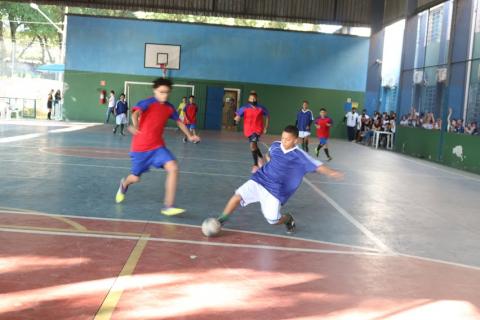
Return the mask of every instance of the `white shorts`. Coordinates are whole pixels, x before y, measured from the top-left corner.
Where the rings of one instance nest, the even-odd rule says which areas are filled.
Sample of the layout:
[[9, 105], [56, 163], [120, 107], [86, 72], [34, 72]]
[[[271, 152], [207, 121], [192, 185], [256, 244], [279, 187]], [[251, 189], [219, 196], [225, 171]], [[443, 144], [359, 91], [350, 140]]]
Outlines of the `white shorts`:
[[116, 116], [116, 124], [119, 125], [123, 124], [127, 124], [127, 119], [126, 114], [123, 113]]
[[311, 135], [311, 132], [307, 131], [299, 131], [299, 138], [303, 138], [307, 137]]
[[252, 203], [260, 202], [262, 212], [266, 220], [271, 224], [275, 224], [281, 219], [281, 215], [280, 211], [281, 205], [279, 200], [270, 193], [262, 186], [253, 180], [249, 180], [236, 190], [235, 194], [239, 195], [242, 199], [241, 203], [242, 207], [244, 207]]

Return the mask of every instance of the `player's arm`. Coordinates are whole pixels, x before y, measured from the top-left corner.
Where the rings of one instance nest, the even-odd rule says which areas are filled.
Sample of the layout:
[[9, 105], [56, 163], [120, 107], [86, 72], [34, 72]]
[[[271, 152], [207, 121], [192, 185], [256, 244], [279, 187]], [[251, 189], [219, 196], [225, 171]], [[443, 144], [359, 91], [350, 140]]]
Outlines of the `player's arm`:
[[269, 126], [270, 118], [267, 114], [265, 121], [264, 128], [264, 132], [262, 133], [266, 134]]
[[135, 135], [139, 133], [139, 118], [141, 114], [141, 111], [137, 109], [133, 109], [131, 117], [132, 123], [133, 124], [129, 126], [128, 129], [133, 135]]
[[316, 172], [320, 174], [326, 175], [327, 177], [336, 179], [338, 180], [343, 179], [344, 175], [343, 173], [332, 169], [325, 165], [321, 165], [317, 167]]
[[179, 120], [177, 120], [176, 123], [178, 127], [185, 135], [190, 142], [196, 142], [200, 141], [200, 137], [196, 136], [198, 135], [193, 135], [188, 129], [184, 123], [183, 123]]

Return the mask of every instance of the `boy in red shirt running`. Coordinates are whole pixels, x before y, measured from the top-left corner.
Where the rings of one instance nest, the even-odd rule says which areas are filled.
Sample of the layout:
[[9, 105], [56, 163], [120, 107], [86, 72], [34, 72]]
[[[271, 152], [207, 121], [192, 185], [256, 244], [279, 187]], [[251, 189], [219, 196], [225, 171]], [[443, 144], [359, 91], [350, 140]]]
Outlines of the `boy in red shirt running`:
[[329, 161], [333, 160], [330, 156], [328, 146], [328, 142], [330, 134], [330, 128], [332, 124], [332, 119], [327, 116], [327, 112], [325, 108], [320, 109], [320, 116], [315, 121], [315, 125], [317, 129], [317, 136], [319, 139], [319, 144], [316, 149], [316, 157], [318, 158], [321, 147], [325, 147], [324, 151]]
[[173, 105], [168, 102], [168, 97], [170, 93], [172, 85], [171, 80], [160, 78], [153, 82], [153, 90], [154, 96], [139, 102], [132, 109], [132, 124], [129, 129], [133, 136], [130, 155], [132, 163], [131, 174], [121, 180], [116, 196], [116, 202], [119, 203], [123, 202], [129, 186], [140, 181], [140, 177], [143, 173], [148, 171], [150, 167], [163, 168], [167, 174], [165, 184], [165, 193], [164, 208], [160, 211], [166, 215], [176, 215], [184, 212], [184, 209], [176, 208], [174, 206], [175, 195], [178, 177], [178, 166], [175, 158], [171, 152], [166, 148], [163, 136], [164, 129], [169, 119], [175, 120], [178, 126], [190, 141], [200, 141], [199, 137], [191, 134], [184, 124], [179, 119], [178, 113]]
[[[257, 93], [251, 92], [248, 99], [248, 104], [241, 107], [236, 113], [235, 121], [238, 123], [243, 116], [244, 120], [244, 134], [249, 140], [254, 164], [252, 168], [252, 173], [256, 172], [264, 163], [262, 154], [258, 146], [258, 142], [262, 134], [266, 134], [269, 124], [269, 115], [268, 111], [264, 106], [257, 104]], [[265, 118], [265, 125], [264, 122], [264, 116]]]
[[[194, 135], [196, 135], [196, 125], [197, 119], [198, 107], [195, 102], [195, 98], [192, 94], [189, 98], [189, 102], [184, 108], [184, 123], [189, 131]], [[183, 137], [183, 142], [186, 143], [187, 141], [187, 136]], [[198, 144], [198, 141], [193, 142]]]

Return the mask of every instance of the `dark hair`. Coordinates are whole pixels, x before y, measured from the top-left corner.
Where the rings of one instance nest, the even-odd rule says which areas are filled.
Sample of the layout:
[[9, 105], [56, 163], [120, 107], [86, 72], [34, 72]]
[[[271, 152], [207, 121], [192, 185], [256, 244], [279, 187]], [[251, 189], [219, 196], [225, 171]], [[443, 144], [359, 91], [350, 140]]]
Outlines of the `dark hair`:
[[172, 82], [168, 79], [162, 78], [158, 78], [153, 81], [153, 86], [152, 84], [153, 89], [156, 89], [161, 86], [166, 86], [170, 88], [170, 90], [172, 86]]
[[126, 97], [125, 93], [121, 93], [120, 96]]
[[306, 100], [303, 100], [303, 103], [308, 103], [306, 104], [310, 103]]
[[192, 95], [188, 98], [196, 98], [194, 97], [196, 96]]
[[[112, 90], [109, 92], [115, 94], [114, 90]], [[53, 91], [53, 90], [52, 89], [52, 91]]]
[[255, 91], [251, 91], [249, 94], [249, 96], [253, 96], [257, 97], [257, 93]]
[[328, 111], [324, 108], [322, 108], [321, 107], [320, 112], [325, 111], [325, 112]]
[[287, 125], [283, 131], [291, 134], [295, 136], [296, 137], [298, 137], [299, 133], [299, 131], [297, 127], [293, 125], [288, 125], [288, 127]]

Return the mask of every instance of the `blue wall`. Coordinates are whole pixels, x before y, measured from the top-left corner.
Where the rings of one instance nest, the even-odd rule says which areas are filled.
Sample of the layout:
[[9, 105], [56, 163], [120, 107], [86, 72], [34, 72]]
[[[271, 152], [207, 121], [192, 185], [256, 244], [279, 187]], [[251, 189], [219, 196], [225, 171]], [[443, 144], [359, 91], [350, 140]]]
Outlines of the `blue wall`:
[[122, 19], [76, 16], [68, 16], [66, 66], [68, 70], [130, 74], [141, 75], [160, 75], [158, 70], [144, 68], [144, 43], [178, 44], [182, 46], [181, 70], [170, 70], [169, 77], [233, 81], [341, 90], [364, 91], [366, 82], [369, 39], [358, 37], [229, 27]]

